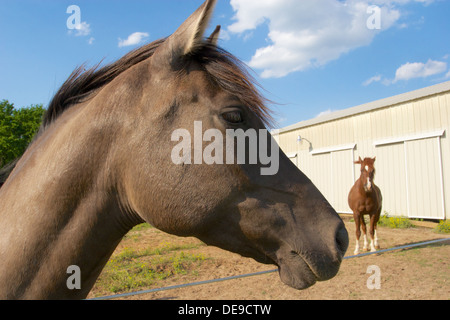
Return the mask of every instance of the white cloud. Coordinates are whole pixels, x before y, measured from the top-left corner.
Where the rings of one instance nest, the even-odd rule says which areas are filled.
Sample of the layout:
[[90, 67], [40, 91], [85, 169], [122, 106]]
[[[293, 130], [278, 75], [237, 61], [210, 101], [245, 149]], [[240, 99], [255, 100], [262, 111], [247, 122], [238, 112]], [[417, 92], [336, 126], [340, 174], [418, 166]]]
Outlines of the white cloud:
[[375, 76], [374, 76], [363, 82], [363, 86], [367, 86], [373, 83], [374, 82], [378, 82], [382, 80], [381, 77], [381, 75], [377, 75]]
[[[434, 0], [301, 0], [230, 0], [235, 13], [234, 22], [228, 27], [228, 31], [241, 34], [255, 29], [266, 23], [269, 29], [267, 46], [258, 48], [248, 63], [252, 68], [262, 70], [261, 77], [268, 78], [285, 76], [292, 72], [305, 70], [309, 68], [322, 66], [359, 47], [369, 45], [377, 35], [393, 26], [399, 19], [401, 15], [398, 6], [413, 1], [429, 4]], [[373, 13], [368, 11], [369, 5], [378, 5], [380, 10], [381, 29], [368, 29], [368, 21]]]
[[286, 122], [287, 120], [288, 122], [288, 118], [286, 117], [281, 117], [277, 119], [277, 124], [281, 125], [282, 124]]
[[[407, 81], [411, 79], [422, 78], [426, 78], [435, 75], [443, 73], [447, 71], [447, 63], [440, 61], [436, 61], [429, 59], [426, 63], [418, 62], [411, 63], [409, 62], [404, 64], [397, 69], [396, 72], [395, 78], [386, 78], [380, 75], [377, 75], [363, 82], [363, 86], [367, 86], [375, 82], [380, 82], [384, 85], [388, 86], [396, 83], [399, 81]], [[450, 79], [450, 70], [444, 77], [444, 79]]]
[[428, 5], [434, 2], [436, 0], [415, 0], [415, 2], [419, 2], [422, 3], [427, 6]]
[[68, 32], [69, 35], [73, 35], [77, 37], [81, 37], [90, 35], [92, 31], [90, 26], [91, 25], [86, 22], [82, 22], [78, 24], [72, 29], [69, 29]]
[[76, 30], [75, 36], [88, 36], [91, 32], [90, 24], [87, 23], [87, 22], [83, 22], [77, 26], [75, 30]]
[[329, 109], [327, 110], [326, 110], [322, 112], [321, 112], [315, 117], [318, 118], [319, 118], [330, 114], [334, 112], [335, 112], [335, 110]]
[[447, 63], [439, 61], [434, 61], [430, 59], [425, 63], [418, 62], [410, 63], [409, 62], [403, 65], [397, 69], [395, 78], [394, 83], [401, 80], [408, 80], [416, 78], [423, 78], [442, 73], [447, 70]]
[[449, 72], [445, 75], [445, 79], [450, 79], [450, 69]]
[[118, 46], [121, 47], [123, 47], [137, 45], [145, 41], [145, 39], [149, 37], [149, 35], [148, 33], [140, 32], [136, 32], [132, 34], [128, 36], [129, 37], [125, 40], [119, 38], [119, 42]]
[[400, 5], [404, 5], [412, 2], [416, 2], [424, 4], [426, 6], [436, 1], [437, 0], [373, 0], [369, 3], [376, 5]]
[[92, 45], [94, 43], [95, 39], [96, 38], [93, 37], [89, 38], [88, 43], [90, 45]]

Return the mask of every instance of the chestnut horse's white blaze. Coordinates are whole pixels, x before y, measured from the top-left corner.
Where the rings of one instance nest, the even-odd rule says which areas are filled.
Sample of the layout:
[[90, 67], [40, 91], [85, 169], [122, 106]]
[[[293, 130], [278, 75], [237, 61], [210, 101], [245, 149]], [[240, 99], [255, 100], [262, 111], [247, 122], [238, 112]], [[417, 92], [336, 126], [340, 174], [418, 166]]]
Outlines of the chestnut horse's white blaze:
[[[260, 262], [278, 265], [281, 280], [291, 287], [302, 289], [336, 276], [348, 245], [348, 234], [341, 219], [310, 180], [277, 148], [265, 151], [278, 153], [279, 165], [274, 175], [261, 175], [261, 169], [267, 166], [259, 159], [257, 163], [206, 164], [192, 165], [172, 162], [171, 153], [177, 142], [171, 141], [171, 134], [178, 129], [192, 130], [195, 121], [201, 121], [203, 130], [220, 130], [225, 137], [227, 130], [265, 130], [269, 112], [246, 70], [236, 58], [216, 45], [220, 28], [216, 29], [210, 37], [205, 39], [204, 35], [216, 1], [208, 0], [170, 36], [137, 49], [110, 65], [85, 71], [81, 67], [74, 72], [58, 91], [49, 106], [38, 136], [15, 166], [8, 167], [8, 174], [0, 173], [0, 178], [9, 175], [0, 190], [0, 299], [77, 299], [86, 297], [112, 253], [125, 234], [134, 226], [145, 221], [166, 232], [181, 236], [194, 236], [206, 243], [252, 258]], [[69, 266], [77, 266], [81, 272], [80, 289], [69, 289], [67, 283]], [[272, 136], [258, 135], [258, 144], [270, 148]]]

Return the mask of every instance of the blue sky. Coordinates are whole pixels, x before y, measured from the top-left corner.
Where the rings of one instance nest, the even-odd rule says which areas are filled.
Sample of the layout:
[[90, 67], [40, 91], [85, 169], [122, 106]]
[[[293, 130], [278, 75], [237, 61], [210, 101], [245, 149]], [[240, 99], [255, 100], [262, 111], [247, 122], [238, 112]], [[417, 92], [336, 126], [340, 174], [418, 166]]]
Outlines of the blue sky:
[[[450, 80], [450, 0], [219, 0], [209, 32], [219, 23], [223, 29], [220, 45], [248, 64], [262, 87], [264, 95], [277, 103], [273, 108], [278, 126], [283, 127], [332, 111], [343, 109]], [[7, 99], [18, 107], [41, 103], [45, 106], [74, 68], [86, 62], [90, 67], [103, 59], [104, 63], [112, 62], [136, 47], [171, 34], [204, 0], [70, 0], [0, 0], [0, 100]], [[80, 9], [81, 23], [77, 29], [69, 29], [73, 12], [66, 13], [70, 5], [77, 5]]]

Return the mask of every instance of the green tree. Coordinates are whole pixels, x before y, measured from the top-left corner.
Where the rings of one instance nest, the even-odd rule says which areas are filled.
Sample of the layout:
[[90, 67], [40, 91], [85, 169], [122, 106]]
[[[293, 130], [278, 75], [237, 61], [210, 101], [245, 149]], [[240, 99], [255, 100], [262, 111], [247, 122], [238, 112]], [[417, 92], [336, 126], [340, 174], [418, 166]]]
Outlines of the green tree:
[[45, 110], [42, 105], [32, 105], [29, 107], [19, 109], [15, 109], [13, 104], [6, 100], [2, 100], [0, 103], [0, 168], [17, 158], [21, 156], [31, 141], [38, 130]]

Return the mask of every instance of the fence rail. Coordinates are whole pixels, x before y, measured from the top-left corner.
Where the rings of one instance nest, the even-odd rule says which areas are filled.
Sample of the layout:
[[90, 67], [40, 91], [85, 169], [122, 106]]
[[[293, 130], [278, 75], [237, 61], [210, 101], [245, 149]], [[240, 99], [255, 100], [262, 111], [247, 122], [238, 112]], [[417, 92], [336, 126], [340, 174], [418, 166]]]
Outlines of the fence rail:
[[[139, 295], [159, 292], [178, 289], [214, 283], [257, 276], [278, 272], [278, 269], [240, 275], [217, 279], [196, 282], [153, 289], [120, 294], [89, 299], [90, 300], [108, 300], [129, 297]], [[363, 257], [371, 255], [378, 254], [400, 250], [408, 249], [440, 243], [449, 241], [450, 243], [450, 238], [443, 238], [424, 242], [405, 245], [381, 250], [374, 252], [370, 252], [357, 255], [344, 257], [344, 260]]]

